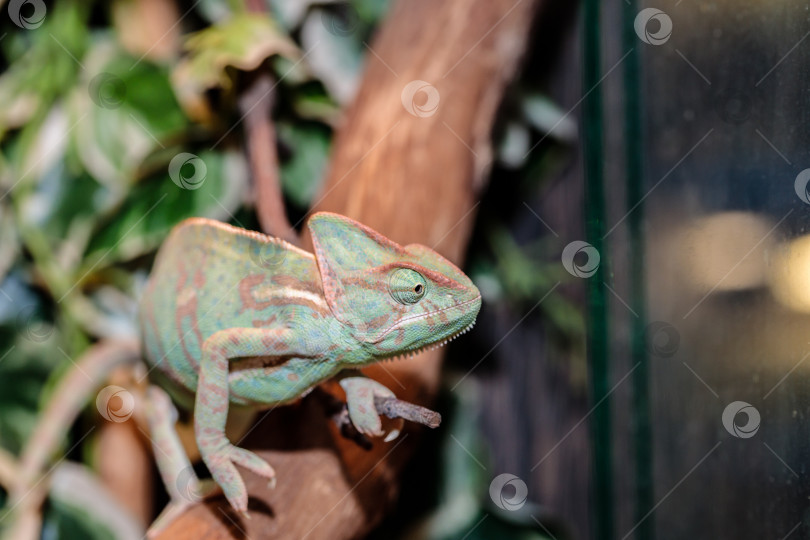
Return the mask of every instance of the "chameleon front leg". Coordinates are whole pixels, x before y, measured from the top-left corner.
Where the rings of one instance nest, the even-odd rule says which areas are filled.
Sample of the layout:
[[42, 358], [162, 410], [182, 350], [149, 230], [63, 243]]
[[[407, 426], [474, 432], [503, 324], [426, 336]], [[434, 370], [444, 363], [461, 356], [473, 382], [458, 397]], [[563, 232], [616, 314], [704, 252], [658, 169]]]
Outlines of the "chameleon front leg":
[[[339, 382], [346, 394], [349, 417], [357, 430], [367, 436], [383, 436], [381, 419], [376, 409], [374, 401], [375, 396], [396, 398], [395, 394], [389, 389], [375, 380], [362, 376], [343, 377]], [[395, 430], [386, 438], [386, 442], [394, 438], [399, 434], [399, 430]]]
[[275, 481], [275, 472], [271, 466], [252, 452], [235, 446], [225, 437], [225, 427], [228, 413], [229, 395], [228, 373], [230, 359], [234, 358], [289, 353], [289, 330], [246, 328], [235, 328], [220, 331], [210, 336], [203, 344], [194, 413], [195, 437], [203, 459], [212, 475], [235, 510], [246, 515], [248, 498], [245, 485], [234, 464], [240, 465], [271, 481], [271, 486]]

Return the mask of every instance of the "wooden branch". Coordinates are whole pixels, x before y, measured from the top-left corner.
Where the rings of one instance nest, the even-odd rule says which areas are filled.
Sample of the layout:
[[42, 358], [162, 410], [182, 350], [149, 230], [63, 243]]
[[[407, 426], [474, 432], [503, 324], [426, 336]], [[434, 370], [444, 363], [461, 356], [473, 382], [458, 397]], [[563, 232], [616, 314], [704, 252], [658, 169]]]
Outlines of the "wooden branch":
[[[329, 175], [314, 210], [329, 210], [353, 217], [400, 243], [419, 242], [435, 249], [460, 264], [474, 221], [475, 201], [489, 169], [492, 154], [490, 138], [496, 110], [522, 55], [538, 0], [398, 0], [372, 44], [361, 88], [338, 134]], [[315, 399], [305, 398], [297, 405], [280, 408], [265, 416], [245, 441], [233, 441], [255, 451], [278, 471], [278, 487], [270, 491], [262, 480], [241, 469], [250, 495], [248, 523], [233, 513], [222, 497], [193, 505], [159, 535], [159, 539], [277, 539], [338, 540], [361, 537], [379, 522], [394, 502], [398, 488], [397, 476], [415, 448], [421, 426], [406, 425], [402, 437], [387, 444], [375, 438], [369, 451], [342, 437], [339, 427], [325, 415]], [[441, 350], [363, 370], [367, 374], [395, 391], [401, 399], [414, 403], [428, 403], [438, 387]], [[424, 96], [402, 99], [412, 81], [425, 81], [437, 90], [441, 99], [435, 111], [426, 115], [411, 114]], [[334, 383], [325, 387], [337, 400], [343, 397]]]

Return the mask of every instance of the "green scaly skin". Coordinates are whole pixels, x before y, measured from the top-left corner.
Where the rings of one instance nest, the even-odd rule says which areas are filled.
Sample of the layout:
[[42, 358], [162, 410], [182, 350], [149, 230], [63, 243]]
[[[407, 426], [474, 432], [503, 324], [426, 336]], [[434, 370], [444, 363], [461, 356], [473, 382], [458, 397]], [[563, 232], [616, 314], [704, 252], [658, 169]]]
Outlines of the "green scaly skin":
[[[403, 247], [359, 223], [337, 214], [317, 213], [307, 223], [313, 237], [314, 255], [274, 238], [204, 219], [190, 219], [176, 226], [160, 250], [140, 307], [146, 359], [168, 380], [195, 394], [194, 413], [195, 434], [203, 459], [232, 506], [243, 514], [247, 508], [247, 492], [234, 464], [238, 464], [272, 481], [276, 475], [270, 465], [254, 454], [231, 444], [224, 433], [229, 403], [266, 408], [293, 401], [338, 372], [406, 354], [452, 339], [472, 326], [482, 303], [479, 291], [463, 272], [431, 249], [415, 244]], [[373, 405], [374, 396], [393, 396], [387, 388], [369, 379], [354, 377], [340, 381], [347, 394], [350, 418], [362, 433], [381, 436], [381, 423]]]

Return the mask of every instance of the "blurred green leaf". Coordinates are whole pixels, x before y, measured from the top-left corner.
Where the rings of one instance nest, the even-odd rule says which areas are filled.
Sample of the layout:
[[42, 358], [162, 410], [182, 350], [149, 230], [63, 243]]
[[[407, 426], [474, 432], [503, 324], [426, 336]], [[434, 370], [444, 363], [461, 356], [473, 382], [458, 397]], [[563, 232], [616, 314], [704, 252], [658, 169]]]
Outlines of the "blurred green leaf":
[[530, 251], [526, 246], [518, 246], [504, 227], [497, 227], [490, 233], [490, 245], [495, 255], [497, 267], [496, 271], [507, 296], [514, 299], [527, 300], [538, 298], [547, 292], [556, 283], [563, 280], [567, 275], [560, 265], [556, 262], [549, 264], [538, 258], [532, 258], [526, 254]]
[[585, 333], [585, 323], [584, 316], [579, 308], [557, 291], [547, 294], [557, 284], [571, 279], [558, 261], [544, 262], [542, 246], [519, 246], [503, 227], [495, 227], [489, 236], [490, 243], [495, 259], [495, 266], [490, 268], [491, 273], [484, 279], [495, 279], [499, 285], [499, 291], [509, 300], [515, 302], [534, 302], [548, 294], [541, 308], [555, 330], [569, 342], [574, 343], [582, 339]]
[[274, 20], [269, 17], [254, 13], [238, 13], [227, 20], [195, 33], [188, 38], [185, 47], [190, 54], [176, 65], [172, 75], [172, 81], [179, 99], [186, 111], [194, 118], [207, 120], [210, 114], [206, 109], [203, 97], [204, 92], [215, 87], [230, 90], [233, 81], [226, 68], [235, 68], [245, 71], [255, 70], [266, 59], [274, 55], [281, 55], [296, 62], [301, 56], [298, 47], [280, 28]]
[[[282, 155], [280, 171], [283, 190], [285, 194], [293, 203], [302, 208], [307, 208], [310, 204], [322, 181], [327, 163], [329, 153], [331, 136], [329, 129], [319, 124], [298, 122], [294, 123], [278, 122], [277, 127], [279, 140], [286, 151]], [[285, 159], [284, 154], [290, 154]]]
[[0, 327], [0, 400], [0, 410], [4, 411], [0, 416], [0, 446], [17, 455], [29, 436], [38, 418], [40, 407], [40, 397], [48, 377], [60, 363], [62, 359], [53, 354], [59, 340], [51, 324], [43, 321], [36, 304], [29, 304], [21, 308], [17, 307], [13, 317]]
[[107, 43], [101, 42], [96, 45], [86, 57], [87, 68], [72, 95], [71, 102], [76, 120], [72, 136], [72, 147], [84, 167], [93, 177], [116, 193], [121, 193], [138, 175], [141, 165], [148, 155], [165, 146], [164, 141], [180, 136], [187, 130], [188, 122], [173, 94], [166, 70], [145, 62], [138, 62]]
[[49, 538], [85, 540], [85, 538], [102, 539], [112, 538], [116, 540], [143, 540], [144, 536], [143, 526], [113, 497], [95, 472], [86, 466], [68, 461], [64, 461], [57, 466], [50, 477], [51, 489], [44, 521], [43, 538]]
[[172, 174], [166, 169], [135, 185], [121, 207], [91, 240], [83, 268], [80, 273], [99, 269], [121, 260], [128, 260], [152, 250], [163, 240], [173, 226], [188, 217], [201, 216], [227, 221], [242, 201], [241, 197], [247, 185], [247, 171], [243, 156], [240, 152], [219, 153], [211, 151], [203, 151], [198, 155], [204, 166], [204, 175], [198, 184], [191, 185], [191, 189], [181, 187], [174, 182], [183, 183], [182, 175], [196, 174], [197, 168], [189, 172], [179, 169]]
[[302, 46], [307, 52], [307, 61], [313, 72], [323, 83], [337, 103], [345, 106], [353, 98], [358, 87], [365, 51], [358, 26], [360, 22], [356, 19], [345, 22], [336, 22], [332, 13], [324, 9], [311, 9], [303, 24], [301, 31]]
[[523, 97], [522, 109], [527, 122], [542, 133], [549, 135], [564, 143], [575, 143], [577, 138], [577, 126], [575, 118], [570, 116], [570, 112], [566, 112], [546, 96], [539, 94], [530, 94]]
[[19, 245], [13, 215], [7, 206], [0, 205], [0, 284], [2, 284], [5, 277], [12, 267], [19, 252]]
[[52, 498], [47, 512], [44, 517], [42, 535], [43, 539], [76, 540], [119, 540], [110, 530], [103, 526], [89, 509], [79, 507], [66, 500]]
[[322, 0], [267, 0], [267, 3], [281, 25], [288, 31], [290, 31], [299, 26], [310, 6], [317, 3]]
[[315, 120], [320, 121], [331, 126], [336, 126], [342, 113], [340, 107], [322, 90], [322, 86], [318, 83], [314, 83], [297, 87], [293, 99], [293, 108], [296, 114], [301, 118], [305, 120]]
[[19, 127], [37, 117], [42, 117], [43, 113], [63, 91], [71, 86], [81, 68], [79, 60], [83, 55], [86, 46], [88, 31], [85, 20], [87, 16], [86, 9], [81, 3], [68, 1], [55, 5], [51, 14], [37, 32], [18, 32], [9, 37], [10, 41], [26, 41], [26, 45], [18, 46], [11, 45], [8, 50], [24, 51], [19, 58], [9, 58], [9, 67], [0, 78], [0, 129], [0, 139], [9, 128]]
[[510, 122], [505, 126], [505, 131], [499, 144], [497, 152], [500, 161], [505, 167], [512, 168], [520, 167], [525, 161], [530, 149], [530, 135], [529, 130], [526, 125], [516, 122]]

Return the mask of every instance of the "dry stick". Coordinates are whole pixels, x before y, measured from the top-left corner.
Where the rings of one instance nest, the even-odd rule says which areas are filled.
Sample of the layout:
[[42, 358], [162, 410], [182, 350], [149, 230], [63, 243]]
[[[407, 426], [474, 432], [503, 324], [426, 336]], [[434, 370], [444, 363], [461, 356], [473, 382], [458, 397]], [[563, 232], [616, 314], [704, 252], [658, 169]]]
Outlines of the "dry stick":
[[263, 66], [252, 76], [249, 84], [239, 97], [239, 109], [244, 118], [247, 149], [254, 187], [256, 191], [256, 211], [259, 222], [265, 233], [285, 240], [295, 245], [300, 244], [297, 235], [287, 219], [280, 183], [275, 131], [271, 115], [275, 93], [275, 79]]
[[15, 456], [0, 447], [0, 485], [7, 491], [11, 490], [13, 486], [17, 485], [17, 469], [18, 465]]
[[431, 428], [437, 428], [441, 422], [441, 414], [421, 406], [405, 401], [390, 397], [383, 397], [375, 396], [374, 402], [377, 412], [391, 418], [401, 418], [410, 421], [422, 424]]
[[[287, 219], [280, 182], [275, 130], [271, 115], [276, 94], [275, 87], [277, 83], [270, 69], [265, 63], [249, 76], [249, 82], [246, 88], [242, 91], [238, 101], [239, 108], [245, 122], [245, 137], [256, 197], [256, 213], [262, 229], [267, 234], [281, 238], [295, 245], [300, 245], [297, 234]], [[267, 13], [267, 7], [263, 0], [246, 0], [246, 8], [253, 13]]]

